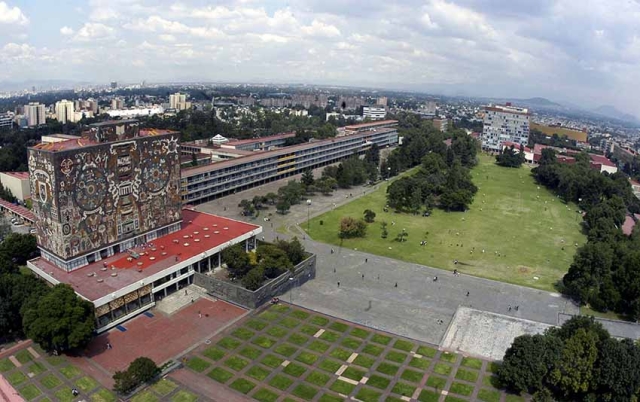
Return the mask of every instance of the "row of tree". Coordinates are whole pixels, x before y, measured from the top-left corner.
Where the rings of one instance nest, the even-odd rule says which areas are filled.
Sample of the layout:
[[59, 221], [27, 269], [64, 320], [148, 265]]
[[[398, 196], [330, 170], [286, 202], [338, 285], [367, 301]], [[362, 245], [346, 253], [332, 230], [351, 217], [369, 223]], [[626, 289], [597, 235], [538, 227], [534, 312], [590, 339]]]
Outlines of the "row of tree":
[[525, 161], [524, 148], [521, 144], [518, 152], [517, 150], [516, 152], [514, 144], [509, 147], [505, 147], [502, 152], [496, 155], [496, 163], [501, 166], [507, 167], [520, 168]]
[[640, 347], [629, 339], [619, 340], [612, 338], [604, 328], [591, 317], [576, 316], [559, 327], [550, 328], [543, 334], [518, 336], [507, 351], [497, 374], [500, 384], [515, 392], [527, 392], [533, 394], [533, 401], [635, 401], [640, 395]]
[[590, 168], [588, 156], [584, 154], [578, 155], [574, 165], [559, 164], [552, 149], [544, 149], [539, 166], [532, 171], [538, 182], [554, 190], [566, 201], [576, 202], [585, 213], [583, 223], [583, 227], [588, 237], [588, 242], [578, 249], [568, 272], [563, 279], [564, 291], [582, 304], [587, 304], [596, 310], [605, 312], [611, 310], [635, 320], [640, 319], [640, 234], [636, 230], [630, 237], [624, 235], [621, 229], [628, 211], [635, 212], [640, 211], [639, 204], [626, 177], [622, 173], [602, 174]]
[[292, 270], [295, 266], [306, 258], [306, 254], [302, 245], [298, 239], [294, 237], [291, 241], [279, 240], [272, 244], [263, 243], [259, 244], [255, 254], [246, 252], [243, 245], [239, 244], [225, 249], [222, 253], [222, 258], [227, 267], [229, 277], [236, 280], [240, 280], [244, 287], [250, 290], [255, 290], [261, 287], [265, 280], [275, 278], [288, 270]]

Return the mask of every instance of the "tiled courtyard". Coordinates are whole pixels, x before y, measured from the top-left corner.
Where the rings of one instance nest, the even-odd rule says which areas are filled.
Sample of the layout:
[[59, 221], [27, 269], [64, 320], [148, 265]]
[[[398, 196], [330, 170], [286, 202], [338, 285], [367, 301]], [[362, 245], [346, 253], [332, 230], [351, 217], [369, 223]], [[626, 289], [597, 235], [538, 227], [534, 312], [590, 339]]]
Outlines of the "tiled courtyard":
[[364, 402], [393, 401], [521, 401], [523, 397], [507, 394], [493, 386], [495, 366], [488, 361], [440, 351], [429, 345], [358, 326], [338, 319], [284, 304], [279, 304], [268, 308], [230, 328], [211, 342], [195, 349], [185, 357], [185, 365], [205, 381], [215, 381], [255, 400], [267, 402], [284, 401], [341, 401], [353, 398]]

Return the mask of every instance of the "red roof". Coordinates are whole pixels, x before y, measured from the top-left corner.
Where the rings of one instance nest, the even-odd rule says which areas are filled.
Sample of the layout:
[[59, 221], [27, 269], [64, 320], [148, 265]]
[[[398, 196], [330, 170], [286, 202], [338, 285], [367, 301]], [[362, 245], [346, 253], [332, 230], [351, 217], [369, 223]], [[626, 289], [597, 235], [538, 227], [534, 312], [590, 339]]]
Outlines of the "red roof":
[[604, 165], [605, 166], [616, 167], [616, 165], [607, 158], [604, 156], [600, 155], [590, 154], [590, 158], [593, 163], [596, 164]]
[[[506, 141], [502, 143], [503, 146], [510, 147], [513, 145], [516, 150], [519, 150], [520, 148], [520, 144], [514, 142], [508, 141]], [[531, 152], [531, 150], [529, 147], [525, 146], [524, 149], [525, 152]]]
[[15, 205], [7, 201], [0, 199], [0, 206], [1, 206], [19, 215], [23, 218], [31, 222], [35, 222], [35, 216], [32, 211], [24, 207], [19, 205]]
[[[81, 138], [45, 144], [41, 143], [34, 146], [31, 148], [48, 151], [61, 151], [79, 148], [101, 144], [102, 143], [85, 138]], [[173, 133], [177, 134], [176, 131], [161, 129], [141, 129], [139, 132], [139, 137], [163, 135]]]
[[[182, 229], [178, 231], [156, 239], [144, 248], [138, 247], [115, 255], [68, 273], [64, 271], [42, 258], [30, 261], [34, 265], [50, 274], [58, 281], [70, 284], [77, 293], [90, 300], [94, 301], [175, 265], [177, 260], [182, 261], [201, 254], [215, 247], [220, 246], [238, 237], [260, 229], [260, 226], [250, 224], [210, 214], [184, 209], [183, 215]], [[130, 255], [129, 251], [133, 251], [140, 254], [140, 258], [129, 261]], [[102, 272], [105, 264], [109, 268]], [[95, 272], [96, 276], [87, 276]], [[100, 278], [104, 282], [97, 282]]]
[[17, 178], [21, 180], [28, 180], [29, 178], [29, 173], [27, 172], [3, 172], [4, 174]]
[[631, 235], [631, 234], [636, 223], [636, 222], [631, 216], [627, 215], [624, 222], [622, 226], [622, 232], [626, 235]]
[[640, 186], [640, 182], [637, 181], [631, 178], [629, 178], [629, 180], [632, 186]]

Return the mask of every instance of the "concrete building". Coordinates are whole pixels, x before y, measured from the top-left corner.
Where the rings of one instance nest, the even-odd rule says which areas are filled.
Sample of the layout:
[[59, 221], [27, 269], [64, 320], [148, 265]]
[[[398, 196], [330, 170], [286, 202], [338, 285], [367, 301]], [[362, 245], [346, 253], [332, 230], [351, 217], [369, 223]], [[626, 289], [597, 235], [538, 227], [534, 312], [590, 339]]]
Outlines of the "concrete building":
[[116, 89], [118, 86], [117, 81], [112, 81], [110, 84], [110, 88], [112, 89]]
[[434, 119], [432, 120], [433, 126], [437, 129], [442, 132], [447, 132], [448, 130], [449, 124], [449, 120], [445, 118], [443, 119]]
[[0, 129], [5, 128], [9, 128], [13, 127], [14, 115], [9, 112], [5, 113], [0, 113]]
[[35, 102], [30, 102], [29, 104], [24, 106], [24, 112], [28, 127], [33, 127], [46, 124], [45, 111], [45, 105]]
[[189, 109], [191, 107], [191, 103], [186, 101], [186, 94], [176, 93], [169, 96], [169, 106], [170, 108], [178, 110], [178, 111], [183, 110]]
[[222, 249], [241, 242], [247, 251], [256, 247], [256, 236], [261, 232], [261, 227], [191, 210], [183, 210], [180, 189], [180, 159], [177, 133], [164, 130], [141, 130], [136, 120], [123, 120], [94, 124], [77, 139], [38, 145], [29, 149], [29, 172], [37, 239], [41, 257], [28, 261], [27, 265], [35, 274], [53, 284], [64, 283], [71, 285], [78, 295], [94, 304], [98, 331], [102, 332], [154, 306], [156, 300], [191, 283], [195, 272], [204, 272], [220, 266]]
[[265, 151], [283, 147], [288, 139], [295, 137], [295, 132], [291, 132], [287, 133], [283, 133], [275, 135], [257, 138], [242, 140], [233, 140], [220, 144], [221, 148], [249, 151]]
[[388, 98], [384, 96], [378, 98], [376, 103], [378, 106], [387, 107], [388, 105]]
[[110, 110], [106, 112], [110, 117], [114, 117], [133, 118], [143, 116], [149, 116], [164, 113], [164, 108], [161, 106], [156, 105], [156, 106], [142, 108], [122, 109], [118, 109]]
[[62, 100], [55, 103], [55, 111], [57, 120], [64, 125], [68, 122], [75, 122], [75, 105], [73, 101], [69, 101], [65, 99]]
[[119, 110], [124, 108], [124, 101], [120, 98], [115, 98], [111, 100], [111, 109], [114, 110]]
[[386, 107], [368, 106], [364, 106], [363, 109], [363, 118], [368, 118], [372, 120], [384, 120], [386, 117]]
[[301, 173], [306, 170], [325, 166], [355, 155], [361, 155], [374, 143], [381, 147], [395, 146], [398, 142], [397, 121], [387, 121], [349, 126], [349, 130], [343, 130], [338, 137], [268, 151], [253, 153], [249, 155], [204, 166], [183, 169], [181, 186], [184, 203], [203, 202], [294, 175]]
[[482, 148], [489, 151], [500, 151], [502, 148], [502, 143], [507, 141], [525, 145], [528, 143], [530, 127], [530, 114], [528, 109], [512, 106], [509, 102], [505, 105], [489, 105], [484, 108], [483, 130], [482, 137]]
[[80, 140], [82, 137], [72, 135], [62, 134], [53, 134], [49, 135], [43, 136], [41, 138], [41, 144], [47, 144], [59, 142], [62, 142], [70, 140]]
[[29, 172], [0, 172], [0, 181], [5, 189], [11, 190], [11, 192], [19, 201], [23, 202], [31, 197], [30, 189]]

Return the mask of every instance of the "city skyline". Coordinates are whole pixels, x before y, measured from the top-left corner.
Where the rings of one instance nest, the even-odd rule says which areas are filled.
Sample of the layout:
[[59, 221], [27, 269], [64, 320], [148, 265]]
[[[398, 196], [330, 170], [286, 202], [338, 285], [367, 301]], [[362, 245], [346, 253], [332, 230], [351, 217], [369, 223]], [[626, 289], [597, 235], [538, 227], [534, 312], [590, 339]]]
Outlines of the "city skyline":
[[355, 1], [225, 1], [213, 3], [205, 1], [93, 0], [86, 3], [68, 0], [62, 8], [57, 2], [0, 1], [0, 28], [4, 41], [0, 45], [3, 55], [1, 81], [52, 79], [95, 82], [122, 81], [146, 81], [291, 82], [361, 86], [422, 91], [454, 95], [522, 98], [539, 96], [589, 107], [610, 104], [625, 112], [640, 115], [634, 96], [638, 72], [634, 68], [640, 60], [639, 31], [634, 22], [640, 14], [640, 5], [635, 2], [567, 2], [543, 1], [534, 5], [521, 1], [407, 1], [398, 4], [370, 1], [365, 8]]

